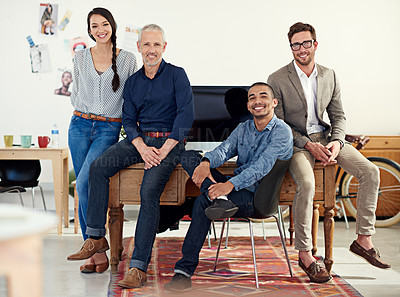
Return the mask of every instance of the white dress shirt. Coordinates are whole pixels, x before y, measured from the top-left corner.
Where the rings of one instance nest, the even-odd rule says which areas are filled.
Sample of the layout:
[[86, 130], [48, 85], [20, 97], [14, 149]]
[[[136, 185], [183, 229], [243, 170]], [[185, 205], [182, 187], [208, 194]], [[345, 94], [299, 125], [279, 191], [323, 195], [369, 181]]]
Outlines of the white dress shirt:
[[318, 73], [317, 68], [315, 65], [313, 71], [309, 77], [299, 68], [294, 60], [293, 63], [299, 78], [302, 85], [303, 90], [307, 103], [308, 113], [307, 120], [307, 124], [306, 128], [308, 135], [315, 133], [324, 131], [324, 127], [320, 124], [317, 115], [317, 77]]

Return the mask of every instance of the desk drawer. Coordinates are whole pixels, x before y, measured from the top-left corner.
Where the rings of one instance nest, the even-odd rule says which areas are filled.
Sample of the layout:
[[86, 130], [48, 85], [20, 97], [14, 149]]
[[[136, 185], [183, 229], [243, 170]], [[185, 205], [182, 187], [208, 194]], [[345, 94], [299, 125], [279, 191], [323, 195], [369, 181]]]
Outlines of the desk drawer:
[[[132, 169], [128, 168], [120, 171], [119, 176], [119, 181], [120, 189], [119, 187], [120, 202], [123, 204], [140, 204], [140, 189], [142, 182], [144, 172], [143, 169]], [[178, 183], [178, 172], [174, 171], [169, 180], [160, 199], [162, 204], [178, 204], [178, 195], [177, 191]]]

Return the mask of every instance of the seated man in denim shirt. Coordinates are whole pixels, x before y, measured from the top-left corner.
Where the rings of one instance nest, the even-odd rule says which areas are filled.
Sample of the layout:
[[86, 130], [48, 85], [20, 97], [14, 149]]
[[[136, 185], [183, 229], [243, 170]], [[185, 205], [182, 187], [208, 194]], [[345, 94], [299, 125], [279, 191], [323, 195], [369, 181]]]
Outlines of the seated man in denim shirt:
[[130, 263], [130, 269], [118, 285], [125, 288], [135, 288], [140, 287], [146, 283], [147, 277], [146, 273], [151, 256], [159, 219], [159, 209], [160, 197], [169, 178], [180, 159], [180, 155], [184, 150], [184, 139], [191, 127], [194, 117], [193, 96], [191, 87], [185, 71], [181, 68], [165, 62], [162, 58], [166, 45], [163, 29], [157, 25], [152, 24], [144, 26], [139, 32], [138, 49], [142, 56], [144, 64], [142, 68], [131, 76], [125, 83], [123, 95], [124, 100], [122, 123], [128, 137], [112, 146], [91, 164], [89, 182], [89, 197], [87, 217], [87, 233], [89, 237], [79, 252], [69, 256], [67, 260], [78, 260], [87, 259], [97, 252], [106, 251], [109, 247], [105, 235], [106, 231], [105, 226], [108, 208], [109, 192], [109, 179], [122, 169], [137, 163], [144, 163], [145, 170], [140, 191], [140, 197], [141, 205], [135, 232], [134, 249]]
[[[254, 213], [253, 199], [261, 180], [273, 167], [277, 159], [287, 160], [291, 158], [293, 147], [293, 139], [290, 127], [274, 115], [274, 108], [278, 105], [270, 86], [264, 83], [255, 83], [249, 88], [247, 109], [254, 115], [252, 119], [240, 124], [224, 142], [212, 151], [205, 154], [203, 158], [197, 153], [193, 151], [186, 151], [181, 156], [181, 163], [194, 182], [200, 189], [202, 194], [196, 199], [192, 213], [192, 220], [183, 244], [182, 251], [183, 256], [175, 265], [175, 274], [170, 282], [164, 286], [166, 290], [175, 291], [185, 291], [191, 289], [191, 278], [198, 264], [200, 251], [202, 247], [211, 223], [210, 216], [206, 215], [206, 209], [216, 209], [221, 208], [223, 217], [224, 205], [220, 206], [211, 203], [219, 199], [214, 199], [225, 195], [237, 208], [237, 212], [231, 215], [242, 217], [248, 217]], [[234, 176], [229, 180], [215, 169], [234, 156], [237, 156], [237, 168]]]

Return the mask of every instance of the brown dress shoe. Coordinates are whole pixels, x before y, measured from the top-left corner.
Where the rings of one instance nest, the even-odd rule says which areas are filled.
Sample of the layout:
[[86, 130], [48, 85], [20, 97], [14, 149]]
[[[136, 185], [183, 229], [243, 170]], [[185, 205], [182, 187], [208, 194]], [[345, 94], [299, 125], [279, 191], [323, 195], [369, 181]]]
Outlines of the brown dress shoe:
[[147, 281], [147, 277], [146, 273], [142, 271], [137, 268], [133, 267], [126, 273], [124, 279], [118, 282], [118, 286], [120, 286], [124, 288], [138, 288], [144, 285]]
[[374, 266], [378, 267], [379, 268], [386, 269], [391, 267], [391, 265], [381, 260], [379, 251], [375, 248], [371, 248], [370, 250], [367, 250], [361, 246], [358, 242], [354, 240], [350, 247], [350, 251], [366, 260], [367, 261]]
[[106, 262], [98, 264], [95, 261], [95, 270], [97, 273], [101, 273], [107, 270], [109, 266], [109, 260], [106, 254]]
[[305, 267], [305, 266], [299, 257], [299, 265], [305, 272], [308, 276], [311, 282], [322, 283], [324, 283], [328, 281], [332, 278], [330, 274], [324, 266], [324, 265], [316, 261], [310, 264], [309, 267]]
[[107, 241], [105, 237], [100, 238], [102, 239], [97, 240], [90, 238], [86, 239], [80, 251], [67, 257], [67, 260], [84, 260], [89, 258], [98, 252], [104, 252], [109, 249], [109, 246]]
[[94, 273], [95, 271], [95, 266], [93, 258], [91, 258], [91, 260], [89, 264], [85, 264], [81, 266], [80, 267], [80, 272], [83, 273]]

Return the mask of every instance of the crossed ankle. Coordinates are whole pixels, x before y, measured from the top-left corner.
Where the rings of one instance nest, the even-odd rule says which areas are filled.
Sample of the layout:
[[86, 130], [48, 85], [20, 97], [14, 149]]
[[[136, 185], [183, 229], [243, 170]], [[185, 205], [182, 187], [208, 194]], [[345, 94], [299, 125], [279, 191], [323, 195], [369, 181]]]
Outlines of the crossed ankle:
[[215, 198], [216, 199], [228, 200], [228, 197], [224, 195], [222, 195]]
[[191, 274], [188, 273], [182, 270], [178, 269], [174, 269], [174, 274], [181, 274], [189, 278], [191, 278]]

